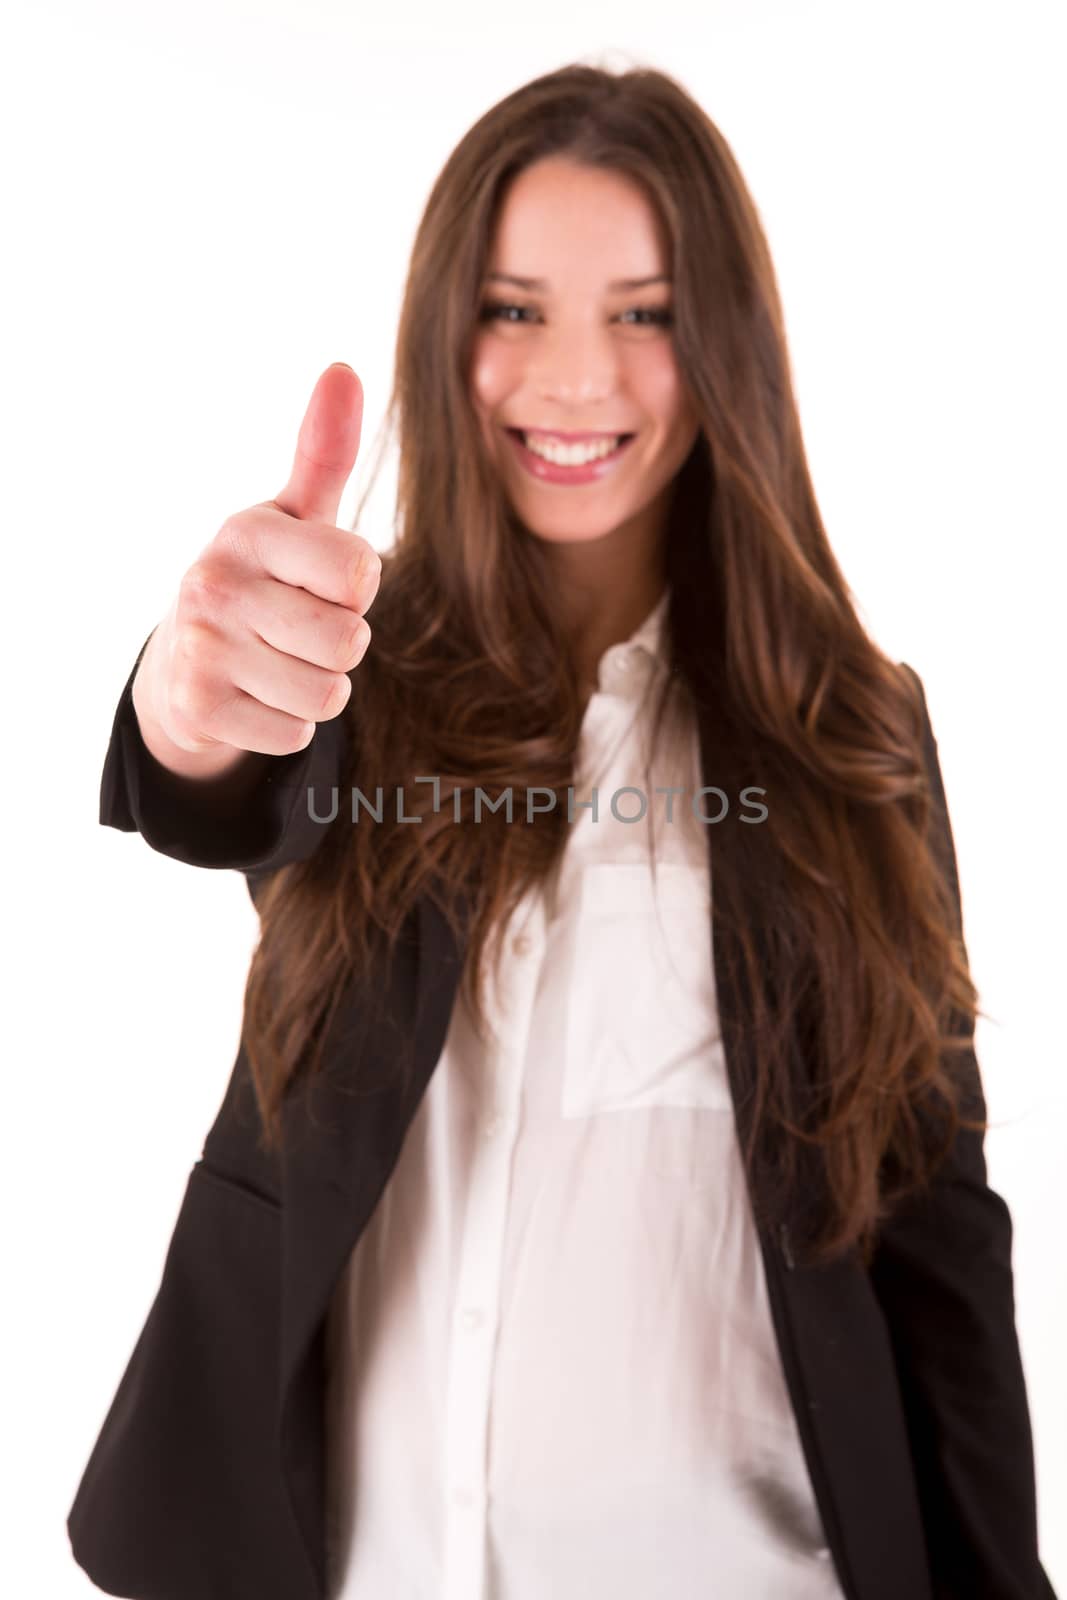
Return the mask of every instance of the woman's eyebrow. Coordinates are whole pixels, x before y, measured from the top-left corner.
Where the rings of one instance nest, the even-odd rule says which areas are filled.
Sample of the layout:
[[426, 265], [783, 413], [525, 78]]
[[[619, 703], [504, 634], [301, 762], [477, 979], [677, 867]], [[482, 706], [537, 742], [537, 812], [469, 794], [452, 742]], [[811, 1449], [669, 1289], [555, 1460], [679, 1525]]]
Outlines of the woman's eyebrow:
[[[611, 291], [630, 291], [642, 288], [658, 283], [671, 283], [672, 279], [667, 275], [660, 274], [639, 278], [629, 278], [614, 280], [607, 285]], [[527, 278], [512, 274], [494, 272], [487, 274], [487, 281], [507, 283], [531, 291], [547, 289], [548, 285], [545, 279]]]

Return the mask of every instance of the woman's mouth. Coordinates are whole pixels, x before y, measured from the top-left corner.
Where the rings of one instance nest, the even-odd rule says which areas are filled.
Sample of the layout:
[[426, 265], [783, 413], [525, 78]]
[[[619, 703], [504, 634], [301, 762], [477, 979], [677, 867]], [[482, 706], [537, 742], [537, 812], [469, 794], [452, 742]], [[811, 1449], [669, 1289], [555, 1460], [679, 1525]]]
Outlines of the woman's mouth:
[[519, 462], [530, 475], [543, 482], [574, 485], [596, 481], [612, 471], [625, 454], [636, 435], [629, 433], [568, 446], [540, 435], [528, 434], [519, 429], [506, 428], [507, 433]]

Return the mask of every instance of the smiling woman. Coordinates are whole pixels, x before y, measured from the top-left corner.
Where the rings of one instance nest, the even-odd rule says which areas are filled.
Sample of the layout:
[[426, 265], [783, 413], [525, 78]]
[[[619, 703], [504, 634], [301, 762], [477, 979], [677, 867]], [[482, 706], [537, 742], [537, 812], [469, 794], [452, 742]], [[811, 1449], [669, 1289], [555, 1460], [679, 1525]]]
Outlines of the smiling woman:
[[[488, 449], [522, 524], [545, 543], [545, 556], [559, 579], [559, 614], [576, 656], [581, 681], [590, 682], [609, 635], [626, 634], [663, 590], [662, 532], [674, 481], [698, 437], [699, 420], [679, 364], [673, 337], [671, 241], [647, 189], [619, 170], [589, 165], [562, 155], [550, 155], [523, 168], [502, 191], [470, 358], [470, 392]], [[506, 286], [512, 297], [501, 299], [497, 286]]]
[[[183, 862], [244, 871], [261, 920], [232, 1080], [190, 1181], [156, 1300], [86, 1470], [69, 1521], [76, 1559], [110, 1593], [156, 1600], [323, 1600], [492, 1594], [494, 1600], [705, 1600], [708, 1595], [814, 1600], [1051, 1600], [1038, 1552], [1032, 1438], [1014, 1317], [1011, 1214], [986, 1180], [984, 1104], [951, 825], [921, 679], [867, 635], [823, 525], [803, 448], [776, 281], [757, 212], [725, 138], [678, 82], [662, 73], [571, 66], [532, 81], [486, 112], [446, 161], [419, 225], [402, 305], [392, 406], [400, 441], [396, 546], [380, 560], [333, 522], [359, 443], [362, 388], [339, 363], [318, 381], [284, 491], [229, 520], [130, 672], [105, 760], [100, 817]], [[311, 799], [341, 789], [405, 798], [368, 827]], [[673, 811], [596, 803], [634, 793], [685, 798]], [[210, 788], [238, 761], [241, 799]], [[690, 806], [697, 792], [758, 807]], [[511, 792], [545, 801], [512, 816]]]

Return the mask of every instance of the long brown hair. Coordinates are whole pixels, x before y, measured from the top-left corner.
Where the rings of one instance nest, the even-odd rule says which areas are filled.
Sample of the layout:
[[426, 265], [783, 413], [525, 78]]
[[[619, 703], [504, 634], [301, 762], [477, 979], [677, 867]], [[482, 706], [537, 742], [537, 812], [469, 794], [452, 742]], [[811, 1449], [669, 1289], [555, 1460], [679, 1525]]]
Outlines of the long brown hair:
[[[473, 794], [543, 787], [563, 799], [574, 772], [583, 707], [542, 544], [516, 520], [485, 451], [469, 393], [469, 360], [494, 222], [508, 181], [537, 159], [555, 155], [630, 177], [652, 200], [671, 244], [676, 355], [701, 420], [698, 438], [674, 485], [663, 554], [669, 591], [663, 700], [680, 695], [699, 720], [703, 749], [719, 773], [767, 788], [771, 839], [757, 885], [744, 848], [712, 848], [714, 927], [736, 929], [748, 1031], [758, 1063], [754, 1118], [744, 1152], [762, 1215], [790, 1215], [798, 1145], [819, 1152], [827, 1202], [808, 1249], [818, 1262], [858, 1244], [865, 1255], [893, 1200], [929, 1178], [963, 1120], [954, 1063], [969, 1058], [977, 995], [969, 974], [951, 866], [937, 842], [936, 807], [923, 757], [924, 709], [919, 683], [867, 638], [820, 519], [803, 447], [776, 280], [758, 214], [725, 138], [677, 81], [657, 70], [608, 71], [578, 63], [531, 81], [488, 111], [461, 140], [434, 185], [417, 232], [401, 312], [389, 412], [399, 447], [398, 517], [371, 617], [373, 636], [345, 710], [350, 782], [372, 799], [403, 784], [406, 813], [422, 823], [353, 821], [344, 801], [311, 858], [276, 871], [258, 891], [261, 932], [249, 972], [242, 1037], [255, 1085], [264, 1145], [277, 1147], [283, 1099], [298, 1070], [318, 1071], [330, 1027], [355, 984], [363, 1011], [388, 992], [382, 973], [422, 894], [432, 896], [465, 944], [463, 994], [481, 1023], [483, 960], [523, 892], [544, 877], [567, 842], [565, 803], [521, 827], [490, 811], [476, 827], [455, 822], [454, 791], [466, 819]], [[441, 790], [413, 784], [414, 775], [437, 775]]]

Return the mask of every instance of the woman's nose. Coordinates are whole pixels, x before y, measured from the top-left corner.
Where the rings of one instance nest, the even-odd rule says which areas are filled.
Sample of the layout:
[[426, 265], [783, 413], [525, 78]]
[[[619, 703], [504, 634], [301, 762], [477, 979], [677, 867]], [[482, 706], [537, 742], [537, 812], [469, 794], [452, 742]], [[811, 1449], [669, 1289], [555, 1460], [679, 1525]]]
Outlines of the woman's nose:
[[531, 377], [539, 397], [574, 403], [595, 402], [609, 396], [616, 382], [616, 361], [606, 335], [596, 329], [586, 332], [569, 329], [547, 330], [539, 343]]

